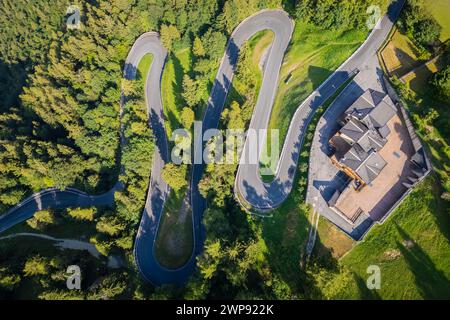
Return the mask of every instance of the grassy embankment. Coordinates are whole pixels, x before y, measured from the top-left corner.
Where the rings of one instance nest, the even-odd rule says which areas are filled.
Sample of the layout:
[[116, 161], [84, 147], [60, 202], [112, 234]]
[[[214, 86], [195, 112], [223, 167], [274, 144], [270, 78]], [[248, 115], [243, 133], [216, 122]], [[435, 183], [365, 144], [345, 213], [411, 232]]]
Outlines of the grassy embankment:
[[141, 59], [141, 60], [138, 65], [138, 71], [136, 77], [136, 78], [138, 81], [142, 81], [142, 84], [145, 85], [144, 81], [145, 81], [148, 72], [153, 60], [153, 55], [149, 54], [145, 54]]
[[[436, 96], [434, 88], [430, 85], [428, 81], [433, 74], [444, 66], [443, 59], [441, 54], [440, 58], [418, 69], [418, 71], [407, 76], [402, 77], [407, 73], [419, 65], [423, 65], [424, 61], [418, 56], [418, 51], [410, 39], [406, 36], [397, 31], [394, 36], [383, 51], [383, 56], [393, 58], [385, 60], [387, 69], [400, 68], [404, 71], [399, 74], [390, 72], [401, 79], [405, 84], [398, 83], [398, 88], [409, 110], [412, 114], [412, 119], [415, 123], [416, 128], [419, 135], [424, 142], [428, 150], [435, 169], [443, 179], [448, 181], [448, 173], [450, 169], [450, 149], [448, 137], [450, 133], [448, 124], [450, 119], [450, 112], [447, 104]], [[450, 28], [447, 19], [443, 18], [441, 13], [446, 12], [450, 4], [450, 1], [436, 1], [427, 8], [442, 27], [441, 34], [441, 41], [445, 41], [449, 39]], [[430, 124], [427, 120], [427, 112], [434, 110], [439, 114]], [[395, 56], [395, 52], [400, 52], [401, 56]], [[446, 190], [450, 189], [450, 185], [447, 185]], [[409, 51], [404, 48], [410, 48]], [[448, 184], [449, 182], [442, 182]]]
[[165, 124], [168, 138], [170, 138], [174, 130], [182, 127], [180, 119], [180, 113], [183, 107], [185, 106], [181, 95], [182, 93], [182, 82], [184, 74], [191, 72], [191, 52], [189, 48], [182, 48], [170, 54], [164, 68], [161, 85], [162, 87], [162, 98], [164, 114], [167, 120]]
[[[192, 223], [192, 211], [189, 205], [189, 200], [184, 207], [183, 202], [187, 195], [187, 187], [177, 191], [172, 190], [166, 202], [162, 215], [154, 248], [156, 256], [160, 264], [167, 268], [174, 269], [180, 267], [188, 260], [192, 253], [193, 244]], [[182, 83], [183, 75], [191, 71], [191, 53], [189, 48], [184, 48], [171, 53], [165, 67], [162, 78], [162, 97], [164, 113], [167, 120], [165, 124], [168, 138], [170, 138], [174, 130], [182, 127], [180, 119], [180, 113], [183, 107], [182, 90]]]
[[313, 251], [313, 256], [319, 258], [325, 257], [329, 253], [333, 258], [338, 259], [352, 249], [356, 242], [334, 225], [325, 218], [321, 216], [319, 220], [317, 232], [316, 244]]
[[[351, 31], [347, 32], [318, 32], [314, 27], [297, 24], [291, 45], [282, 66], [276, 100], [272, 114], [270, 128], [280, 128], [280, 138], [284, 138], [293, 113], [304, 98], [323, 82], [330, 73], [335, 69], [358, 47], [365, 37], [364, 32]], [[247, 216], [251, 223], [256, 222], [256, 226], [259, 230], [260, 236], [258, 243], [263, 246], [270, 264], [283, 278], [286, 282], [301, 286], [302, 276], [298, 269], [304, 253], [300, 250], [306, 243], [309, 227], [308, 219], [309, 209], [304, 204], [304, 194], [306, 190], [306, 177], [309, 152], [304, 150], [299, 157], [299, 174], [297, 174], [291, 194], [281, 207], [274, 211], [271, 219], [256, 220], [251, 216]], [[305, 150], [309, 149], [313, 135], [316, 122], [320, 119], [321, 112], [319, 111], [312, 121], [304, 143]], [[261, 71], [253, 73], [261, 81]], [[334, 97], [324, 104], [323, 111]], [[283, 82], [291, 74], [288, 84]], [[261, 41], [268, 36], [264, 34]], [[236, 86], [236, 78], [232, 86]]]
[[[190, 257], [192, 253], [193, 245], [192, 220], [192, 211], [189, 205], [189, 201], [186, 198], [186, 188], [177, 192], [176, 193], [173, 189], [165, 204], [162, 218], [155, 243], [155, 254], [160, 264], [170, 269], [175, 269], [184, 265]], [[185, 199], [187, 202], [183, 205]]]
[[448, 15], [450, 11], [450, 0], [438, 0], [428, 1], [424, 0], [423, 5], [429, 10], [432, 15], [441, 26], [441, 32], [440, 39], [443, 43], [450, 38], [450, 20]]
[[[420, 184], [383, 225], [375, 226], [361, 243], [341, 259], [340, 263], [354, 273], [353, 281], [341, 286], [346, 288], [335, 297], [340, 298], [427, 299], [438, 298], [450, 298], [450, 220], [448, 204], [441, 197], [443, 191], [442, 186], [448, 185], [448, 174], [450, 167], [450, 155], [448, 143], [448, 129], [449, 117], [448, 106], [434, 94], [434, 90], [428, 83], [429, 77], [443, 65], [433, 63], [422, 69], [416, 75], [404, 78], [405, 84], [398, 83], [397, 87], [409, 110], [418, 133], [428, 151], [436, 173]], [[411, 40], [397, 30], [383, 52], [386, 65], [393, 75], [400, 77], [424, 62]], [[350, 240], [330, 237], [336, 228], [324, 219], [319, 225], [319, 237], [322, 250], [343, 253], [355, 244]], [[442, 25], [441, 42], [448, 39], [450, 29], [447, 20], [441, 17], [450, 1], [435, 1], [429, 8], [435, 18]], [[381, 289], [376, 291], [368, 291], [364, 283], [367, 277], [366, 268], [372, 264], [380, 265], [382, 281]], [[430, 123], [425, 116], [432, 108], [440, 115]]]
[[[299, 265], [302, 266], [304, 261], [304, 250], [308, 236], [310, 225], [309, 217], [311, 213], [310, 207], [305, 204], [307, 181], [309, 154], [316, 126], [320, 118], [325, 111], [350, 82], [353, 78], [348, 80], [328, 99], [318, 109], [308, 126], [303, 146], [304, 151], [302, 151], [299, 158], [298, 171], [294, 180], [294, 186], [291, 193], [283, 204], [271, 213], [274, 213], [270, 219], [263, 219], [259, 225], [261, 229], [261, 235], [268, 249], [268, 258], [272, 267], [276, 269], [282, 276], [287, 283], [292, 283], [298, 285], [300, 291], [302, 282], [305, 282], [304, 274], [299, 271]], [[339, 236], [341, 232], [336, 230], [336, 234]]]
[[[254, 104], [256, 104], [256, 99], [259, 93], [259, 90], [262, 83], [262, 72], [260, 68], [260, 62], [273, 40], [273, 33], [269, 31], [262, 31], [257, 33], [247, 41], [245, 48], [251, 56], [250, 65], [246, 66], [250, 69], [253, 77], [254, 83], [256, 83], [256, 87], [251, 89], [251, 97], [246, 96], [248, 90], [246, 81], [238, 76], [234, 76], [232, 85], [225, 106], [228, 106], [232, 101], [236, 101], [242, 104], [246, 102], [248, 103], [248, 98], [253, 99]], [[253, 111], [254, 106], [248, 111]]]
[[[155, 253], [159, 261], [163, 266], [174, 269], [183, 265], [191, 256], [193, 243], [192, 232], [192, 211], [189, 205], [189, 200], [185, 198], [186, 192], [186, 187], [178, 192], [172, 191], [166, 204], [155, 244]], [[189, 49], [185, 48], [174, 53], [169, 60], [163, 75], [163, 100], [165, 112], [171, 128], [168, 132], [180, 126], [179, 114], [182, 106], [181, 91], [182, 91], [181, 82], [184, 74], [190, 71], [190, 53]], [[271, 43], [273, 35], [268, 32], [260, 32], [248, 41], [248, 49], [252, 55], [252, 63], [250, 67], [258, 81], [256, 82], [260, 84], [262, 76], [259, 66], [259, 62], [264, 51]], [[246, 98], [243, 93], [246, 84], [237, 78], [233, 79], [233, 86], [227, 99], [227, 103], [233, 101], [244, 102]], [[259, 86], [254, 91], [258, 92]]]
[[[297, 108], [306, 97], [316, 88], [341, 64], [357, 49], [367, 36], [366, 31], [354, 30], [341, 31], [333, 30], [321, 30], [314, 26], [309, 25], [297, 21], [292, 37], [291, 43], [286, 53], [282, 67], [280, 72], [279, 83], [274, 105], [272, 110], [268, 129], [279, 129], [280, 145], [280, 150], [293, 115]], [[263, 164], [269, 165], [267, 159], [261, 159]], [[268, 154], [270, 154], [270, 144], [267, 144]], [[276, 164], [271, 167], [276, 167]]]
[[[383, 225], [374, 226], [363, 242], [359, 244], [340, 261], [355, 274], [355, 281], [348, 283], [345, 290], [339, 294], [336, 298], [350, 298], [417, 299], [450, 298], [450, 220], [447, 207], [440, 197], [440, 188], [434, 177], [430, 177], [420, 184]], [[379, 265], [381, 272], [381, 289], [370, 293], [365, 287], [366, 270], [369, 265]]]

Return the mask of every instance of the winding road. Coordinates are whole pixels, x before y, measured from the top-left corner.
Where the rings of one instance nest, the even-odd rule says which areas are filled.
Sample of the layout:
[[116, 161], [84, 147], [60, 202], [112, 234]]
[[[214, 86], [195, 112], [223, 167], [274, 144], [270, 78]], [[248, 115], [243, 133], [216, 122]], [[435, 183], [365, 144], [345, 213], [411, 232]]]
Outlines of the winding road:
[[[268, 183], [262, 181], [260, 174], [259, 163], [260, 155], [264, 150], [265, 136], [259, 143], [257, 151], [246, 139], [242, 156], [248, 159], [254, 154], [258, 154], [258, 161], [247, 161], [239, 166], [235, 182], [235, 192], [238, 200], [247, 204], [242, 203], [245, 207], [249, 207], [258, 212], [266, 212], [272, 210], [282, 204], [290, 194], [295, 176], [298, 160], [306, 131], [309, 123], [317, 109], [329, 98], [348, 80], [364, 66], [367, 60], [374, 55], [381, 46], [389, 33], [402, 8], [403, 0], [392, 2], [387, 14], [381, 19], [362, 45], [334, 72], [298, 107], [291, 120], [274, 176], [273, 181]], [[249, 127], [254, 130], [267, 130], [275, 95], [279, 71], [275, 68], [269, 69], [269, 63], [266, 68], [260, 92]], [[278, 57], [283, 55], [284, 51], [280, 51], [282, 44], [278, 48], [275, 40], [271, 50], [271, 56], [276, 51], [277, 58], [272, 60], [278, 61]], [[285, 30], [287, 34], [287, 25]]]
[[[144, 210], [135, 241], [134, 254], [137, 266], [145, 279], [156, 285], [171, 283], [180, 285], [186, 281], [195, 269], [197, 256], [203, 249], [204, 232], [201, 221], [206, 205], [206, 200], [199, 194], [198, 183], [203, 175], [205, 163], [193, 164], [190, 191], [191, 205], [193, 212], [193, 231], [194, 245], [191, 257], [185, 265], [175, 270], [167, 269], [159, 264], [154, 254], [154, 245], [164, 204], [170, 190], [166, 183], [162, 180], [161, 171], [165, 163], [169, 161], [168, 143], [164, 123], [163, 107], [161, 97], [161, 78], [167, 54], [156, 33], [149, 32], [140, 36], [133, 45], [125, 62], [124, 75], [127, 79], [135, 79], [138, 63], [145, 54], [153, 54], [153, 60], [147, 76], [145, 93], [150, 122], [156, 141], [155, 153], [153, 157], [152, 171]], [[383, 18], [361, 47], [335, 72], [299, 106], [291, 122], [273, 182], [265, 183], [261, 181], [257, 164], [241, 164], [236, 175], [235, 192], [256, 211], [268, 211], [280, 205], [286, 198], [291, 190], [305, 130], [316, 109], [340, 87], [364, 61], [367, 55], [373, 55], [382, 43], [390, 30], [401, 8], [402, 1], [396, 1], [389, 9], [388, 15]], [[263, 30], [271, 30], [275, 36], [267, 56], [260, 92], [249, 127], [256, 130], [267, 128], [276, 92], [280, 68], [293, 31], [294, 23], [285, 12], [280, 10], [264, 10], [244, 20], [232, 33], [215, 79], [203, 120], [202, 132], [213, 128], [217, 128], [237, 63], [240, 47], [257, 32]], [[0, 217], [0, 233], [32, 216], [36, 211], [49, 208], [82, 207], [96, 205], [113, 205], [115, 192], [122, 187], [118, 182], [113, 189], [99, 196], [91, 196], [83, 192], [69, 188], [65, 190], [47, 189], [31, 196]], [[246, 139], [242, 157], [254, 152]], [[195, 151], [202, 153], [203, 143], [201, 140], [194, 142]], [[258, 159], [262, 149], [262, 142], [257, 149]], [[126, 143], [121, 134], [121, 144]]]

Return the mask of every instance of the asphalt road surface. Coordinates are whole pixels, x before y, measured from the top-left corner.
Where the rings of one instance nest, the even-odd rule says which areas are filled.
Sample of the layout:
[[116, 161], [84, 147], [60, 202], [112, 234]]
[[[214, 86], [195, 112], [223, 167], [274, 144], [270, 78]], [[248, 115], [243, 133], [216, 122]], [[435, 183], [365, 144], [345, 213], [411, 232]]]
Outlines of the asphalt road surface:
[[[161, 266], [154, 255], [154, 245], [165, 200], [170, 190], [161, 177], [161, 171], [168, 158], [168, 146], [161, 99], [161, 78], [167, 53], [159, 40], [158, 35], [150, 32], [144, 34], [136, 40], [126, 60], [124, 76], [129, 79], [135, 78], [138, 63], [146, 53], [153, 54], [153, 61], [146, 82], [146, 98], [151, 126], [156, 138], [156, 146], [152, 166], [152, 172], [145, 207], [135, 241], [134, 253], [137, 265], [144, 278], [152, 283], [157, 285], [169, 283], [180, 284], [184, 283], [195, 269], [196, 257], [203, 248], [204, 232], [201, 221], [207, 202], [198, 192], [198, 185], [204, 170], [204, 164], [194, 164], [192, 170], [190, 193], [193, 215], [193, 228], [194, 246], [192, 256], [184, 266], [175, 270], [170, 270]], [[257, 164], [240, 164], [236, 178], [235, 191], [239, 193], [242, 199], [256, 210], [270, 210], [281, 204], [286, 198], [291, 190], [305, 129], [315, 110], [345, 82], [354, 70], [363, 63], [366, 56], [374, 53], [385, 39], [401, 7], [398, 3], [394, 3], [389, 12], [381, 21], [378, 29], [374, 30], [366, 41], [351, 58], [344, 63], [329, 79], [303, 102], [294, 115], [283, 148], [273, 183], [263, 183], [260, 178]], [[204, 116], [202, 132], [218, 126], [221, 114], [236, 66], [241, 45], [257, 32], [263, 30], [273, 30], [274, 39], [267, 57], [261, 89], [250, 124], [251, 129], [266, 129], [268, 123], [276, 91], [280, 67], [293, 30], [293, 22], [283, 10], [265, 10], [246, 19], [235, 29], [229, 41], [215, 80]], [[97, 205], [113, 205], [115, 192], [122, 187], [118, 182], [113, 189], [102, 195], [90, 196], [83, 192], [73, 189], [60, 190], [54, 189], [44, 190], [26, 199], [0, 218], [0, 232], [32, 217], [36, 211], [51, 208], [78, 207]], [[243, 156], [255, 151], [245, 141]], [[202, 142], [197, 142], [194, 147], [198, 150], [202, 147]], [[260, 154], [262, 147], [261, 142], [256, 151]], [[121, 145], [127, 143], [121, 134]]]
[[[383, 43], [392, 27], [401, 9], [403, 1], [396, 1], [390, 6], [388, 14], [384, 16], [365, 41], [353, 55], [345, 62], [317, 89], [298, 107], [291, 121], [277, 166], [274, 180], [269, 183], [263, 183], [259, 171], [259, 162], [242, 164], [238, 168], [235, 185], [235, 192], [240, 193], [238, 199], [242, 199], [255, 210], [263, 212], [271, 210], [282, 204], [291, 191], [296, 171], [299, 156], [308, 124], [319, 106], [335, 93], [337, 89], [347, 81], [369, 58], [373, 56]], [[256, 130], [267, 129], [277, 85], [278, 71], [274, 66], [271, 70], [268, 65], [265, 71], [263, 81], [258, 99], [249, 128]], [[243, 156], [248, 158], [253, 154], [261, 154], [265, 140], [260, 141], [258, 148], [252, 147], [247, 139], [243, 150]], [[273, 45], [270, 55], [274, 54], [273, 61], [281, 61], [284, 51], [274, 49]]]

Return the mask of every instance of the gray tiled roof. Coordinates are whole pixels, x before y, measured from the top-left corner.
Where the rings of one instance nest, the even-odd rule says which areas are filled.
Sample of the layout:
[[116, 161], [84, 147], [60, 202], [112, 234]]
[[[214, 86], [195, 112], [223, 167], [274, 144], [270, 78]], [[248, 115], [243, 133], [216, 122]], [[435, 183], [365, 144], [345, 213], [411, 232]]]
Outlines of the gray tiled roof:
[[364, 151], [359, 144], [355, 144], [340, 160], [341, 163], [350, 168], [354, 170], [363, 181], [367, 184], [371, 183], [380, 173], [382, 169], [386, 166], [386, 161], [382, 158], [380, 154], [372, 150], [369, 152]]
[[377, 151], [381, 150], [384, 145], [386, 144], [387, 140], [382, 138], [376, 131], [369, 130], [356, 142], [367, 152], [372, 149], [376, 150]]
[[386, 141], [376, 130], [369, 130], [363, 123], [356, 119], [352, 118], [340, 129], [341, 136], [346, 140], [352, 145], [356, 143], [360, 145], [364, 151], [368, 152], [371, 149], [378, 151], [385, 145]]
[[359, 119], [361, 119], [365, 117], [368, 113], [370, 113], [374, 106], [371, 102], [367, 101], [363, 96], [360, 96], [349, 109], [348, 111], [355, 117]]
[[347, 150], [342, 150], [340, 154], [345, 153], [338, 161], [352, 170], [367, 184], [371, 183], [380, 173], [382, 169], [386, 166], [386, 161], [376, 152], [383, 148], [387, 141], [390, 130], [387, 126], [387, 122], [396, 114], [397, 110], [390, 98], [387, 94], [372, 89], [368, 89], [347, 109], [346, 113], [348, 121], [340, 130], [341, 137], [353, 144], [351, 148]]
[[356, 170], [364, 161], [369, 155], [369, 153], [363, 150], [362, 147], [357, 144], [355, 144], [339, 161], [346, 166], [354, 170]]
[[375, 128], [380, 128], [386, 125], [389, 120], [395, 115], [397, 111], [390, 98], [386, 95], [384, 99], [369, 113], [361, 120], [369, 126], [372, 124]]
[[345, 125], [345, 126], [340, 129], [341, 134], [343, 134], [352, 140], [352, 142], [356, 142], [362, 137], [363, 137], [368, 130], [366, 126], [362, 123], [359, 121], [355, 119], [350, 119]]
[[386, 125], [378, 129], [378, 132], [382, 138], [386, 138], [390, 133], [391, 132], [388, 126]]
[[368, 89], [347, 109], [346, 113], [364, 122], [368, 127], [381, 128], [391, 119], [396, 112], [396, 108], [388, 95], [383, 92], [380, 92], [372, 89]]
[[361, 164], [355, 171], [358, 175], [366, 184], [370, 184], [380, 173], [382, 169], [386, 166], [386, 161], [376, 152], [372, 152]]
[[373, 89], [369, 89], [362, 95], [365, 96], [369, 101], [369, 98], [373, 105], [378, 105], [382, 100], [386, 98], [387, 94], [383, 92], [377, 91]]

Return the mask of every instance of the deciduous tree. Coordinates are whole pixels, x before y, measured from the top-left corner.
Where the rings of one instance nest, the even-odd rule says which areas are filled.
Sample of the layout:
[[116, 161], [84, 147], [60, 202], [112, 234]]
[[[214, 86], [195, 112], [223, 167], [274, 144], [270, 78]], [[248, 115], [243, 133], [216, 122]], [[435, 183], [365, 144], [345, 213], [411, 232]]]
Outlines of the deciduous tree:
[[169, 163], [164, 166], [162, 173], [162, 177], [164, 180], [170, 187], [176, 191], [178, 191], [188, 185], [186, 177], [187, 171], [187, 166], [184, 164], [180, 165], [176, 165], [172, 163]]
[[161, 27], [160, 32], [161, 41], [165, 48], [169, 51], [171, 52], [174, 41], [179, 40], [181, 36], [176, 26], [172, 25], [167, 25], [163, 24]]

